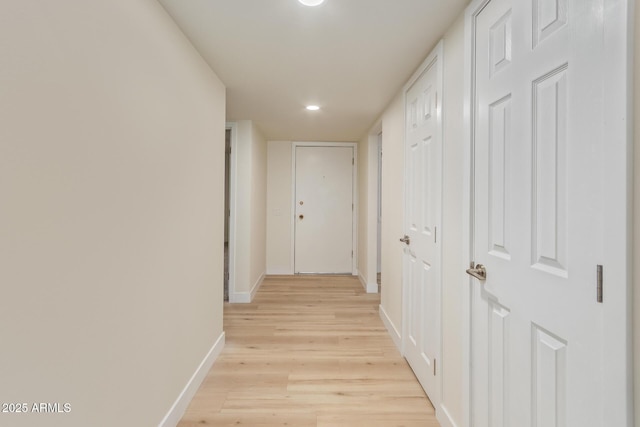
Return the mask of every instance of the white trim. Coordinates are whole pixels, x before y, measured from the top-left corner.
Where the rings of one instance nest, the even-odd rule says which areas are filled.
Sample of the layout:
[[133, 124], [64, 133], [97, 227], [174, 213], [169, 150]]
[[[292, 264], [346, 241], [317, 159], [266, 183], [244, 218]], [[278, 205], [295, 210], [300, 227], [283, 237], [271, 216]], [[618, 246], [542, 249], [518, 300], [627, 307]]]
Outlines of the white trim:
[[251, 296], [251, 292], [240, 292], [231, 294], [229, 294], [229, 303], [238, 304], [248, 304], [252, 302]]
[[[406, 94], [408, 91], [424, 73], [424, 72], [430, 68], [431, 64], [438, 60], [442, 58], [443, 52], [443, 47], [444, 41], [442, 38], [429, 54], [426, 58], [414, 72], [413, 74], [405, 84], [403, 87], [403, 98], [406, 102]], [[404, 119], [406, 120], [406, 114]]]
[[[473, 101], [471, 97], [474, 92], [474, 85], [473, 72], [475, 65], [475, 55], [474, 51], [475, 41], [475, 18], [490, 0], [475, 0], [465, 9], [464, 52], [464, 108], [463, 112], [464, 124], [463, 161], [463, 222], [462, 226], [463, 246], [463, 264], [460, 271], [464, 271], [469, 265], [472, 260], [472, 251], [473, 243], [471, 239], [472, 229], [472, 200], [473, 194], [472, 181], [473, 171], [472, 154], [473, 138], [472, 107]], [[462, 329], [463, 333], [463, 368], [462, 372], [463, 390], [462, 395], [463, 413], [462, 426], [467, 427], [472, 427], [471, 412], [471, 286], [471, 279], [464, 273], [461, 279], [463, 291]]]
[[236, 260], [236, 251], [237, 245], [236, 240], [237, 208], [236, 203], [237, 199], [236, 195], [237, 177], [237, 154], [238, 148], [237, 135], [238, 131], [236, 122], [227, 122], [225, 128], [231, 130], [231, 136], [230, 140], [231, 148], [229, 178], [230, 176], [229, 191], [229, 203], [230, 215], [229, 220], [228, 253], [229, 276], [228, 280], [229, 288], [229, 300], [231, 303], [231, 295], [235, 294]]
[[366, 278], [364, 277], [360, 271], [359, 270], [357, 276], [364, 289], [366, 290], [367, 286], [366, 282], [367, 282]]
[[367, 293], [376, 294], [378, 293], [379, 287], [377, 282], [373, 283], [369, 282], [368, 284], [367, 282], [366, 291]]
[[254, 299], [265, 278], [265, 274], [263, 272], [252, 288], [250, 295], [251, 295], [251, 302]]
[[[605, 193], [602, 203], [607, 206], [605, 224], [626, 224], [622, 227], [611, 227], [604, 233], [603, 250], [605, 294], [603, 308], [603, 329], [612, 333], [604, 333], [604, 349], [627, 349], [624, 353], [607, 352], [606, 362], [603, 367], [605, 382], [602, 391], [604, 408], [614, 409], [606, 411], [607, 425], [632, 427], [634, 420], [633, 378], [632, 291], [633, 269], [632, 237], [633, 223], [633, 93], [634, 0], [604, 0], [603, 17], [603, 50], [605, 58], [603, 62], [603, 117], [604, 121], [603, 132], [607, 139], [607, 148], [603, 150], [604, 182]], [[620, 384], [624, 386], [626, 393], [626, 400], [619, 402], [620, 391], [614, 388]]]
[[[353, 156], [354, 162], [352, 170], [352, 202], [354, 205], [352, 212], [352, 249], [353, 253], [351, 274], [355, 276], [358, 274], [357, 265], [358, 251], [357, 238], [358, 220], [357, 222], [358, 208], [358, 177], [357, 173], [358, 163], [358, 143], [354, 142], [292, 142], [292, 177], [291, 218], [295, 218], [295, 208], [296, 202], [295, 198], [296, 192], [296, 147], [351, 147], [353, 150]], [[294, 275], [296, 274], [295, 265], [295, 220], [291, 222], [291, 263]]]
[[381, 303], [379, 306], [379, 315], [385, 326], [397, 349], [401, 352], [402, 342], [402, 338], [400, 333], [386, 312]]
[[458, 427], [456, 423], [453, 420], [448, 410], [445, 406], [444, 404], [441, 404], [439, 409], [438, 409], [436, 413], [438, 422], [439, 422], [441, 427]]
[[353, 206], [352, 213], [352, 275], [357, 275], [358, 245], [358, 221], [359, 209], [358, 176], [358, 143], [350, 143], [353, 147], [353, 158], [352, 181], [352, 202]]
[[293, 272], [288, 268], [286, 269], [271, 268], [267, 269], [266, 275], [289, 276], [293, 275]]
[[296, 155], [295, 144], [293, 141], [291, 144], [291, 192], [290, 215], [290, 265], [292, 274], [296, 274], [295, 267], [295, 233], [296, 191]]
[[163, 419], [159, 424], [159, 427], [165, 427], [176, 426], [184, 414], [188, 406], [216, 360], [221, 353], [225, 345], [225, 333], [222, 332], [187, 383], [184, 388]]
[[240, 292], [229, 294], [229, 303], [251, 303], [255, 297], [257, 292], [261, 286], [265, 278], [265, 274], [263, 273], [252, 287], [251, 292]]
[[378, 143], [379, 137], [382, 132], [382, 119], [378, 119], [370, 131], [367, 139], [368, 149], [367, 193], [367, 207], [361, 207], [366, 209], [368, 213], [367, 217], [366, 232], [368, 239], [368, 243], [366, 248], [364, 248], [367, 262], [367, 267], [366, 276], [369, 281], [375, 282], [375, 286], [371, 285], [367, 288], [367, 292], [374, 293], [378, 293], [377, 275], [378, 265], [378, 201], [379, 195], [378, 190], [379, 168]]
[[366, 293], [378, 293], [378, 286], [377, 282], [373, 283], [368, 282], [366, 278], [360, 273], [362, 272], [358, 272], [358, 278], [363, 286], [364, 290], [365, 289]]

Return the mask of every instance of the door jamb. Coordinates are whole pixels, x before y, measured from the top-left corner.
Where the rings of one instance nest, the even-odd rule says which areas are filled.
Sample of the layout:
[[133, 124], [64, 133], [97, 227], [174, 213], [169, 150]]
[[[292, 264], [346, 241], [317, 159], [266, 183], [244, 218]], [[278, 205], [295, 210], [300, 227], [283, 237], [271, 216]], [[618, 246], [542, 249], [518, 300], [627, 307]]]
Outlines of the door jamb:
[[367, 142], [368, 146], [368, 160], [367, 193], [368, 195], [366, 208], [369, 213], [366, 226], [366, 233], [369, 237], [365, 253], [367, 264], [366, 278], [361, 276], [363, 272], [359, 271], [360, 279], [365, 287], [367, 293], [378, 293], [377, 273], [378, 243], [378, 208], [379, 198], [378, 183], [379, 175], [378, 142], [379, 136], [382, 132], [382, 121], [379, 119], [374, 125], [369, 133]]
[[[607, 421], [610, 425], [631, 426], [634, 422], [633, 369], [633, 336], [632, 332], [633, 312], [632, 306], [633, 268], [632, 248], [633, 244], [633, 117], [633, 75], [634, 21], [634, 0], [603, 0], [604, 51], [603, 72], [604, 99], [603, 104], [604, 134], [610, 143], [604, 153], [604, 174], [605, 198], [602, 202], [608, 207], [605, 211], [606, 223], [625, 223], [624, 231], [613, 227], [617, 233], [608, 232], [604, 234], [603, 259], [606, 271], [604, 279], [607, 283], [604, 309], [604, 330], [618, 333], [605, 333], [605, 348], [618, 348], [626, 344], [626, 354], [608, 354], [608, 360], [604, 367], [606, 378], [616, 378], [624, 382], [627, 391], [625, 400], [620, 411], [607, 411]], [[613, 400], [617, 394], [610, 384], [605, 382], [603, 392], [605, 408], [614, 408], [617, 402]], [[624, 252], [620, 253], [621, 242]], [[621, 189], [620, 182], [625, 183]], [[612, 304], [605, 303], [613, 300]]]
[[[463, 246], [463, 265], [459, 267], [462, 273], [471, 263], [473, 243], [472, 237], [474, 216], [473, 209], [474, 203], [473, 199], [474, 191], [472, 179], [474, 172], [473, 154], [474, 140], [473, 130], [475, 125], [473, 118], [475, 100], [473, 96], [475, 87], [474, 79], [475, 59], [475, 24], [477, 16], [491, 0], [473, 0], [465, 10], [464, 47], [464, 116], [463, 171], [463, 222], [462, 226]], [[462, 274], [461, 279], [463, 290], [462, 330], [463, 334], [463, 369], [462, 373], [463, 381], [463, 414], [462, 425], [468, 427], [472, 427], [471, 410], [471, 291], [472, 282], [466, 274]]]
[[226, 122], [225, 129], [231, 131], [230, 140], [231, 149], [229, 166], [230, 170], [229, 172], [230, 182], [224, 185], [229, 185], [229, 234], [228, 238], [229, 274], [228, 282], [229, 288], [229, 302], [233, 302], [232, 298], [235, 294], [235, 290], [236, 246], [236, 227], [237, 219], [236, 200], [237, 164], [237, 122]]
[[293, 270], [293, 274], [296, 274], [295, 270], [295, 216], [296, 202], [295, 198], [296, 194], [296, 147], [351, 147], [353, 150], [353, 157], [354, 161], [352, 171], [352, 202], [354, 206], [352, 213], [352, 252], [353, 250], [351, 274], [357, 276], [357, 259], [358, 255], [357, 246], [357, 230], [358, 226], [357, 217], [358, 210], [357, 189], [357, 168], [358, 164], [357, 151], [357, 143], [351, 142], [292, 142], [292, 172], [291, 214], [291, 264]]

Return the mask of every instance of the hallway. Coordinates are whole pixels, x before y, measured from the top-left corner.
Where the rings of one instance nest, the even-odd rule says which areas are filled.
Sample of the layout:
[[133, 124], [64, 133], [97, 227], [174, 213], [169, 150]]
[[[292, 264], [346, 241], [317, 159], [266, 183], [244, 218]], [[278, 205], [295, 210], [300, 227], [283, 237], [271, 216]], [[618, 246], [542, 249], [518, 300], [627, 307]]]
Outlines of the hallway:
[[179, 425], [183, 427], [207, 425], [218, 426], [243, 425], [256, 427], [277, 426], [409, 426], [438, 427], [433, 408], [404, 359], [399, 354], [378, 315], [379, 294], [366, 294], [357, 278], [346, 276], [272, 276], [266, 278], [252, 304], [224, 304], [224, 328], [226, 332], [226, 346], [197, 393]]

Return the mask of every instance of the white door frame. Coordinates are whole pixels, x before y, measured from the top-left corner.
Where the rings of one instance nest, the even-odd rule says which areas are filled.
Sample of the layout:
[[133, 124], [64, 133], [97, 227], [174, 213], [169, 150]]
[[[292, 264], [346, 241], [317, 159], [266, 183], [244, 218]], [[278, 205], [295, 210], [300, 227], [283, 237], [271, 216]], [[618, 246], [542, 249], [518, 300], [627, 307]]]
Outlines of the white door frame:
[[291, 220], [291, 265], [295, 275], [295, 223], [296, 201], [295, 197], [296, 193], [296, 147], [349, 147], [353, 148], [353, 155], [354, 162], [352, 172], [352, 199], [354, 207], [352, 211], [352, 248], [353, 252], [352, 261], [352, 275], [357, 275], [357, 214], [358, 210], [357, 195], [357, 143], [349, 142], [292, 142], [292, 180], [292, 195], [291, 200], [292, 200], [290, 216]]
[[[609, 144], [603, 159], [605, 182], [605, 200], [597, 201], [607, 206], [607, 222], [626, 224], [626, 232], [613, 231], [612, 235], [605, 234], [603, 254], [606, 267], [604, 281], [605, 303], [603, 307], [604, 329], [609, 332], [605, 335], [605, 348], [627, 348], [626, 354], [607, 354], [607, 363], [604, 367], [605, 377], [613, 379], [604, 385], [604, 408], [624, 408], [620, 411], [607, 411], [607, 424], [623, 427], [631, 427], [633, 423], [633, 382], [631, 318], [632, 260], [632, 207], [633, 137], [632, 126], [633, 80], [632, 56], [633, 40], [633, 0], [602, 0], [604, 8], [604, 51], [607, 58], [603, 65], [606, 78], [604, 82], [604, 133]], [[471, 327], [470, 323], [471, 297], [470, 291], [471, 279], [465, 272], [472, 260], [473, 242], [471, 238], [473, 215], [473, 162], [474, 133], [473, 112], [474, 71], [475, 19], [490, 0], [473, 0], [465, 11], [465, 80], [464, 119], [465, 123], [463, 228], [464, 265], [460, 266], [460, 276], [463, 288], [463, 352], [463, 403], [464, 409], [463, 426], [472, 427], [470, 406], [471, 344]], [[612, 392], [613, 384], [624, 382], [628, 391], [625, 403], [610, 401], [617, 394]], [[624, 242], [624, 250], [620, 249], [620, 242]]]
[[[436, 91], [440, 98], [437, 102], [436, 125], [440, 135], [442, 148], [440, 155], [444, 156], [443, 108], [442, 104], [444, 88], [443, 83], [444, 78], [443, 73], [444, 66], [443, 62], [444, 40], [440, 41], [403, 87], [403, 156], [406, 165], [406, 132], [407, 114], [406, 107], [408, 90], [435, 61], [437, 73]], [[442, 363], [442, 341], [443, 337], [442, 324], [442, 243], [440, 245], [439, 263], [438, 267], [440, 272], [438, 286], [440, 287], [439, 316], [439, 334], [440, 340], [435, 358], [440, 365], [438, 369], [439, 373], [436, 377], [438, 396], [430, 397], [436, 411], [436, 416], [440, 422], [440, 407], [442, 391]], [[410, 303], [409, 292], [411, 284], [407, 281], [409, 276], [403, 254], [402, 305], [402, 332], [401, 351], [404, 357], [406, 353], [407, 341], [409, 335], [409, 323]], [[408, 185], [406, 173], [403, 180], [404, 198], [404, 220], [403, 230], [407, 230], [408, 226], [407, 215], [409, 211], [406, 189]], [[443, 182], [442, 175], [444, 171], [443, 158], [441, 156], [441, 176], [440, 183], [442, 188]], [[442, 221], [442, 200], [441, 198], [440, 215], [440, 221]], [[441, 223], [437, 225], [441, 232]], [[443, 198], [445, 194], [441, 193]]]
[[[365, 254], [367, 262], [366, 280], [362, 276], [360, 271], [359, 273], [361, 282], [368, 293], [378, 293], [377, 270], [378, 251], [380, 250], [378, 240], [378, 207], [380, 196], [378, 186], [378, 182], [380, 171], [380, 160], [378, 154], [378, 144], [379, 136], [382, 132], [382, 122], [380, 118], [369, 132], [368, 139], [368, 166], [367, 179], [367, 205], [366, 209], [369, 214], [367, 218], [366, 233], [369, 236]], [[375, 212], [375, 216], [371, 214]]]
[[229, 276], [228, 280], [229, 292], [229, 301], [232, 302], [232, 296], [235, 295], [235, 288], [236, 246], [236, 229], [237, 219], [236, 200], [237, 164], [237, 122], [227, 122], [225, 125], [225, 130], [230, 130], [230, 141], [231, 149], [229, 166], [230, 170], [229, 172], [230, 182], [224, 184], [229, 186], [229, 233], [228, 238]]

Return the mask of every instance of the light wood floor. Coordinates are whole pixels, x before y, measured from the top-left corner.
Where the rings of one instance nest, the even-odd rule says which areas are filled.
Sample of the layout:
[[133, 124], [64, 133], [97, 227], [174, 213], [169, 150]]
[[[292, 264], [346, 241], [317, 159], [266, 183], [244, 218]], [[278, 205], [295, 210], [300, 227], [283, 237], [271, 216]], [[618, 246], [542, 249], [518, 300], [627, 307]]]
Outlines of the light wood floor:
[[379, 295], [366, 294], [357, 278], [338, 276], [267, 277], [252, 304], [225, 304], [224, 322], [226, 345], [178, 426], [249, 426], [253, 427], [284, 426], [304, 427], [309, 426], [407, 426], [438, 427], [433, 408], [404, 359], [399, 354], [378, 315]]

